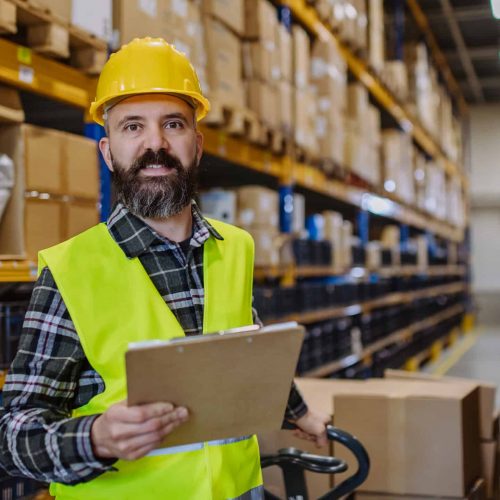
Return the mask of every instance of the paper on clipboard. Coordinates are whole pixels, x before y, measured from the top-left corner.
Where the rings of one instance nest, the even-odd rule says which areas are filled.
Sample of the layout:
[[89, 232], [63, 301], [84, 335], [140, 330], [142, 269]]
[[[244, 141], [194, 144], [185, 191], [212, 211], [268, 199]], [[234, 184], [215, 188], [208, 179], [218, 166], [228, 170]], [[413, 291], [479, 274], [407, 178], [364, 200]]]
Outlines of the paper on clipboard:
[[161, 446], [165, 447], [237, 437], [280, 428], [282, 422], [304, 335], [304, 328], [292, 322], [261, 328], [254, 326], [227, 332], [132, 345], [126, 354], [128, 405], [165, 401], [189, 408], [190, 420], [167, 436]]

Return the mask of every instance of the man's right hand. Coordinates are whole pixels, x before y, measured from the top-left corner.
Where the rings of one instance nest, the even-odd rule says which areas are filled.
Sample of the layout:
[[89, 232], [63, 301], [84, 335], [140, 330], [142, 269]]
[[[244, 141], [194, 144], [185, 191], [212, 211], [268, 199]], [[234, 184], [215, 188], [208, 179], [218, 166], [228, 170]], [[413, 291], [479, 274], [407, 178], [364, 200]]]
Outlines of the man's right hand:
[[118, 458], [128, 460], [135, 460], [144, 456], [158, 446], [166, 435], [170, 433], [177, 427], [188, 420], [188, 410], [183, 407], [175, 407], [170, 403], [155, 403], [128, 407], [125, 400], [109, 407], [107, 411], [99, 416], [94, 422], [91, 429], [91, 441], [95, 455], [100, 458]]

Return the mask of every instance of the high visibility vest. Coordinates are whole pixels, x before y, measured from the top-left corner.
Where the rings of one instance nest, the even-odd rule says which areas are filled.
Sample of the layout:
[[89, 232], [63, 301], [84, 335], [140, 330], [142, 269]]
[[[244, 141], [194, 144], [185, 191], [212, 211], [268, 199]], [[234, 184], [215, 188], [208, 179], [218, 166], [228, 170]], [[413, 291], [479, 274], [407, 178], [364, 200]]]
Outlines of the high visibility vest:
[[[73, 417], [102, 413], [111, 405], [127, 397], [124, 355], [130, 342], [185, 336], [183, 329], [160, 295], [138, 259], [128, 259], [113, 239], [104, 224], [100, 224], [65, 242], [39, 253], [39, 269], [49, 267], [70, 314], [89, 363], [105, 381], [105, 391], [92, 398], [85, 406], [73, 410]], [[133, 461], [118, 460], [114, 466], [118, 471], [109, 471], [90, 481], [72, 486], [56, 483], [51, 484], [51, 493], [58, 499], [106, 500], [221, 499], [260, 499], [262, 484], [258, 444], [255, 435], [208, 443], [201, 443], [163, 450], [156, 456], [149, 456]], [[223, 237], [223, 241], [210, 237], [204, 244], [203, 268], [204, 276], [204, 308], [203, 333], [252, 324], [253, 240], [244, 230], [220, 222], [210, 220]]]

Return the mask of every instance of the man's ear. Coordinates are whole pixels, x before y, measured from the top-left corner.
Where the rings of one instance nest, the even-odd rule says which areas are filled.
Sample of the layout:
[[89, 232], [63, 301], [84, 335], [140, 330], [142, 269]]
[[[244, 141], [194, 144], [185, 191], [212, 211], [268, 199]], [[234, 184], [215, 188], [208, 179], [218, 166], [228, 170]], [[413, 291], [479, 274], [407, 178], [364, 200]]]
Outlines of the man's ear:
[[204, 138], [203, 134], [199, 131], [196, 132], [197, 153], [197, 163], [199, 164], [200, 161], [203, 154], [203, 150]]
[[111, 156], [110, 146], [108, 137], [104, 137], [102, 138], [101, 138], [98, 144], [101, 153], [108, 168], [111, 172], [113, 172], [113, 168]]

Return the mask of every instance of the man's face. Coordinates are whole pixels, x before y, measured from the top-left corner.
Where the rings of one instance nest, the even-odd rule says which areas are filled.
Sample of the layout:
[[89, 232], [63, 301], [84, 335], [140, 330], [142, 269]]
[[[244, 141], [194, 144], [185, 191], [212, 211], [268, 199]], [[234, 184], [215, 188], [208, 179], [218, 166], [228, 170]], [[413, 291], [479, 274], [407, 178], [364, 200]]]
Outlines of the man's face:
[[180, 213], [183, 208], [188, 205], [195, 194], [197, 186], [197, 169], [202, 153], [202, 135], [197, 131], [194, 111], [184, 100], [160, 93], [132, 97], [120, 102], [109, 110], [107, 125], [108, 137], [101, 139], [99, 145], [107, 165], [112, 172], [113, 182], [118, 199], [123, 202], [131, 212], [143, 218], [166, 218]]

